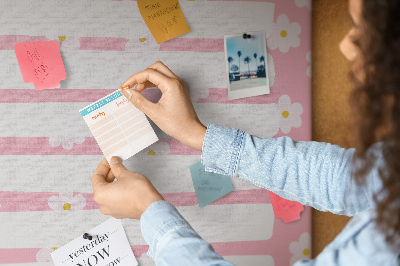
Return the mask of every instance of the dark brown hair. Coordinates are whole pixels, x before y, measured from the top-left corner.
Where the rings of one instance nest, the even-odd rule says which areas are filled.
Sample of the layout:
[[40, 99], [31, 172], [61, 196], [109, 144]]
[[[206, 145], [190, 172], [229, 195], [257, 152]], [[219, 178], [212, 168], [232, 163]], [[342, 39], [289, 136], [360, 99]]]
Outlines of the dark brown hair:
[[[357, 143], [357, 149], [354, 159], [358, 163], [353, 172], [354, 176], [359, 183], [363, 182], [375, 164], [377, 155], [367, 151], [372, 145], [379, 141], [383, 142], [381, 155], [385, 165], [378, 170], [383, 186], [382, 190], [373, 197], [376, 203], [376, 222], [380, 230], [385, 234], [387, 243], [395, 249], [400, 251], [400, 0], [363, 0], [362, 9], [362, 20], [360, 34], [355, 41], [361, 52], [362, 61], [358, 66], [354, 65], [350, 75], [354, 88], [350, 101], [353, 107], [353, 114], [356, 120], [355, 126]], [[360, 77], [359, 73], [363, 73]]]

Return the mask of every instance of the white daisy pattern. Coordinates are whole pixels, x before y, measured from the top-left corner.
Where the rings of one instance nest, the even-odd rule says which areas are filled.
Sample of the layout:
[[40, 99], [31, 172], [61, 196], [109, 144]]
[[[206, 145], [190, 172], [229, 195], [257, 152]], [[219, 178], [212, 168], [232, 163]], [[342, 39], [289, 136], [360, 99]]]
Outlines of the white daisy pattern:
[[49, 207], [53, 210], [67, 210], [65, 211], [74, 210], [82, 210], [86, 205], [86, 200], [84, 196], [80, 194], [78, 194], [74, 196], [72, 192], [65, 192], [63, 193], [59, 193], [59, 196], [52, 196], [48, 199], [48, 203]]
[[294, 241], [290, 243], [289, 248], [290, 251], [293, 255], [291, 259], [290, 260], [290, 265], [292, 265], [298, 261], [304, 259], [310, 259], [311, 257], [311, 237], [309, 233], [304, 233], [300, 236], [299, 241]]
[[58, 248], [54, 247], [52, 248], [42, 248], [37, 252], [36, 257], [37, 262], [52, 262], [51, 253], [57, 249]]
[[282, 14], [277, 18], [277, 22], [273, 24], [272, 29], [272, 34], [268, 40], [267, 45], [269, 49], [274, 50], [278, 48], [283, 53], [287, 53], [291, 47], [298, 47], [300, 44], [300, 39], [298, 35], [301, 33], [301, 26], [297, 22], [289, 23], [289, 19], [287, 15]]
[[61, 145], [62, 146], [64, 150], [70, 150], [72, 149], [74, 144], [82, 144], [85, 140], [85, 138], [83, 137], [67, 138], [69, 137], [50, 137], [49, 140], [49, 145], [52, 147], [57, 147]]
[[291, 98], [287, 95], [283, 95], [279, 98], [278, 103], [278, 107], [279, 111], [278, 114], [280, 117], [280, 121], [279, 123], [281, 131], [286, 134], [290, 132], [292, 127], [298, 128], [302, 125], [302, 120], [300, 116], [303, 112], [303, 108], [301, 104], [299, 103], [291, 103]]
[[295, 4], [299, 7], [303, 7], [306, 6], [310, 11], [312, 7], [312, 0], [295, 0]]
[[308, 66], [306, 71], [307, 75], [307, 76], [311, 77], [312, 75], [312, 53], [310, 50], [308, 53], [307, 51], [306, 60], [310, 65]]

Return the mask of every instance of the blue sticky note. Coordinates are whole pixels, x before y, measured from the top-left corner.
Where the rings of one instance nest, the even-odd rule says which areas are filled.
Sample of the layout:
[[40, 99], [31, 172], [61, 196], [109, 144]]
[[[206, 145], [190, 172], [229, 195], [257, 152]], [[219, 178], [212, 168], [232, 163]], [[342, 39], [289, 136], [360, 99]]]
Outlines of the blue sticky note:
[[199, 161], [189, 166], [190, 170], [194, 187], [199, 204], [200, 208], [201, 208], [209, 204], [227, 194], [233, 191], [232, 182], [229, 176], [222, 175], [205, 171], [205, 167]]

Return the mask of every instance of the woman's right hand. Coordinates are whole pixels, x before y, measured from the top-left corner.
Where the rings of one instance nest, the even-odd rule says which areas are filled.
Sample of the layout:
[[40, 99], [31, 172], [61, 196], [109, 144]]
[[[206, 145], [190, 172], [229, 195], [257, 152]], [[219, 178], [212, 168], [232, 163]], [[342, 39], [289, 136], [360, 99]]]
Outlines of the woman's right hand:
[[[199, 120], [192, 104], [186, 84], [167, 67], [161, 62], [157, 62], [145, 70], [133, 75], [121, 85], [121, 90], [126, 98], [128, 98], [134, 106], [146, 114], [162, 130], [167, 134], [188, 146], [197, 150], [201, 151], [206, 131], [206, 127]], [[161, 99], [156, 103], [151, 102], [143, 96], [140, 92], [149, 87], [158, 87], [162, 93]], [[135, 89], [130, 89], [135, 86]]]

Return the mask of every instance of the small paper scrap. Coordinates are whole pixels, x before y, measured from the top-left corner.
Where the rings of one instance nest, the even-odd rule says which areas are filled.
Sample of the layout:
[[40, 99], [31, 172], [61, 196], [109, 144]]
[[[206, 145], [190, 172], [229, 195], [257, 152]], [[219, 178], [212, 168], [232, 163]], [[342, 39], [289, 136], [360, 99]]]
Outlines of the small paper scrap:
[[80, 113], [87, 124], [97, 142], [106, 158], [109, 162], [112, 156], [119, 156], [123, 161], [149, 146], [159, 140], [151, 126], [144, 113], [139, 110], [118, 90], [93, 103], [80, 110]]
[[112, 218], [87, 232], [93, 239], [84, 239], [83, 237], [84, 231], [81, 235], [65, 245], [51, 253], [52, 259], [56, 266], [97, 265], [138, 265], [137, 261], [134, 255], [125, 233], [121, 220]]
[[154, 38], [158, 44], [190, 32], [191, 31], [187, 23], [182, 11], [178, 0], [138, 0], [137, 3], [141, 14], [146, 24]]
[[227, 176], [205, 171], [205, 167], [199, 161], [189, 166], [190, 170], [194, 187], [199, 204], [200, 208], [201, 208], [211, 203], [229, 193], [233, 191], [232, 183], [230, 177], [231, 176]]
[[282, 219], [285, 223], [289, 223], [300, 219], [300, 213], [304, 210], [304, 206], [301, 203], [287, 200], [279, 196], [272, 192], [270, 192], [270, 196], [272, 205], [274, 212], [276, 218], [278, 218]]
[[36, 90], [52, 89], [60, 87], [60, 81], [67, 78], [63, 62], [60, 51], [60, 41], [40, 41], [38, 42], [16, 43], [14, 48], [24, 82], [27, 83], [33, 83]]

